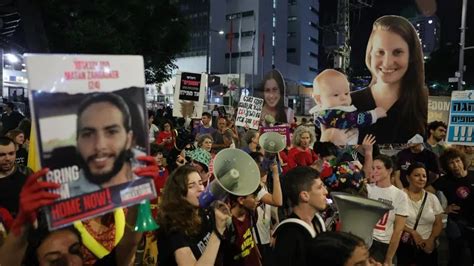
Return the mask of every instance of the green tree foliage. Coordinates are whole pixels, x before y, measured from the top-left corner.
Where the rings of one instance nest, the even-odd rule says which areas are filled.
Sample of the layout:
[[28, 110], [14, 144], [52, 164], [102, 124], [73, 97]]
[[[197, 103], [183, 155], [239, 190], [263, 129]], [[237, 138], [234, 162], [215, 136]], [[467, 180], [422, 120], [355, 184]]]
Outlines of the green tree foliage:
[[162, 82], [170, 78], [172, 69], [177, 69], [174, 60], [176, 55], [185, 50], [189, 39], [188, 27], [180, 15], [178, 8], [167, 0], [102, 0], [98, 1], [88, 0], [43, 0], [40, 4], [50, 52], [59, 53], [115, 54], [136, 54], [144, 56], [147, 83]]

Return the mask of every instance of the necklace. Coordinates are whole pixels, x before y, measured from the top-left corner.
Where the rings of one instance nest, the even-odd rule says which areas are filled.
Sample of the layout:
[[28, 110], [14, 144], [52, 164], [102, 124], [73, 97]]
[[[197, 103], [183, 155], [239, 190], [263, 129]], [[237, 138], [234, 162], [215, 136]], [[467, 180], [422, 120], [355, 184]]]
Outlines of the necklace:
[[[74, 222], [74, 226], [80, 233], [83, 243], [96, 257], [101, 258], [105, 256], [110, 253], [107, 249], [92, 236], [81, 221]], [[114, 241], [114, 246], [116, 246], [119, 242], [123, 236], [125, 227], [125, 216], [124, 212], [122, 208], [119, 208], [114, 211], [115, 238]]]
[[411, 200], [415, 202], [417, 202], [422, 199], [422, 198], [424, 194], [422, 189], [420, 192], [416, 193], [411, 191], [407, 189], [407, 194], [410, 199]]

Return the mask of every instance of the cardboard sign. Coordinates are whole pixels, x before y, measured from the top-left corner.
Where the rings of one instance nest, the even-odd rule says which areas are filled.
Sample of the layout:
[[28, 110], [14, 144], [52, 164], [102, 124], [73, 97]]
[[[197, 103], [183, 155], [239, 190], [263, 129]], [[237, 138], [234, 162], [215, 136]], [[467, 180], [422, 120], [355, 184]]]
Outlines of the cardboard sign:
[[187, 73], [183, 72], [181, 75], [179, 97], [180, 100], [199, 101], [199, 96], [201, 84], [201, 74]]
[[147, 154], [148, 140], [146, 121], [143, 58], [139, 56], [82, 55], [38, 55], [30, 54], [25, 56], [29, 82], [30, 102], [37, 139], [41, 165], [50, 169], [45, 177], [47, 181], [59, 183], [61, 187], [51, 192], [58, 193], [61, 197], [45, 209], [50, 230], [66, 226], [77, 220], [86, 219], [109, 212], [116, 208], [136, 204], [145, 199], [151, 199], [157, 197], [152, 179], [136, 176], [132, 171], [140, 165], [135, 157]]
[[174, 97], [174, 101], [173, 116], [180, 117], [201, 118], [203, 110], [204, 99], [206, 91], [207, 85], [207, 74], [202, 74], [183, 72], [178, 72], [176, 76], [176, 85]]
[[448, 124], [450, 107], [451, 103], [451, 97], [445, 96], [429, 96], [428, 99], [428, 120], [427, 118], [428, 123], [435, 121], [441, 121], [447, 124]]
[[474, 90], [468, 90], [466, 91], [453, 91], [451, 98], [451, 104], [447, 136], [447, 142], [451, 144], [474, 146], [474, 138], [473, 134], [474, 124]]
[[262, 110], [263, 103], [263, 99], [255, 97], [242, 95], [239, 102], [236, 120], [236, 126], [240, 126], [244, 127], [247, 126], [252, 129], [259, 129], [260, 118]]
[[289, 127], [286, 125], [279, 125], [281, 126], [267, 127], [261, 127], [260, 132], [262, 134], [268, 132], [277, 132], [286, 137], [286, 143], [288, 147], [291, 144], [290, 133]]

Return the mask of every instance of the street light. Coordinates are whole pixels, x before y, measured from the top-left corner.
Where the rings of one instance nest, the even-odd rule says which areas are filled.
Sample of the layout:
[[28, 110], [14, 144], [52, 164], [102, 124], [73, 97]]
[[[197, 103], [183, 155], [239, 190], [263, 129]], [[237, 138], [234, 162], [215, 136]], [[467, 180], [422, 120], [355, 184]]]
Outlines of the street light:
[[211, 37], [211, 33], [213, 32], [217, 33], [222, 36], [223, 34], [224, 36], [224, 31], [222, 30], [216, 30], [209, 28], [208, 29], [208, 41], [207, 45], [206, 62], [206, 73], [209, 74], [210, 74], [210, 53]]

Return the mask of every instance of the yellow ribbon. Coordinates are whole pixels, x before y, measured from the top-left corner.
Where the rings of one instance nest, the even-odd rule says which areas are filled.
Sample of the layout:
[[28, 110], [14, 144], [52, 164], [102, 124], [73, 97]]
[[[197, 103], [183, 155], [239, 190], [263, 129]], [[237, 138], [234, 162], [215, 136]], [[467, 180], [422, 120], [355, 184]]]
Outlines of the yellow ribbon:
[[[110, 252], [90, 234], [81, 221], [74, 222], [74, 227], [80, 232], [83, 244], [97, 257], [100, 259], [109, 254]], [[122, 208], [118, 208], [114, 211], [115, 229], [115, 235], [114, 246], [116, 246], [124, 235], [125, 223], [125, 216], [124, 212]]]

